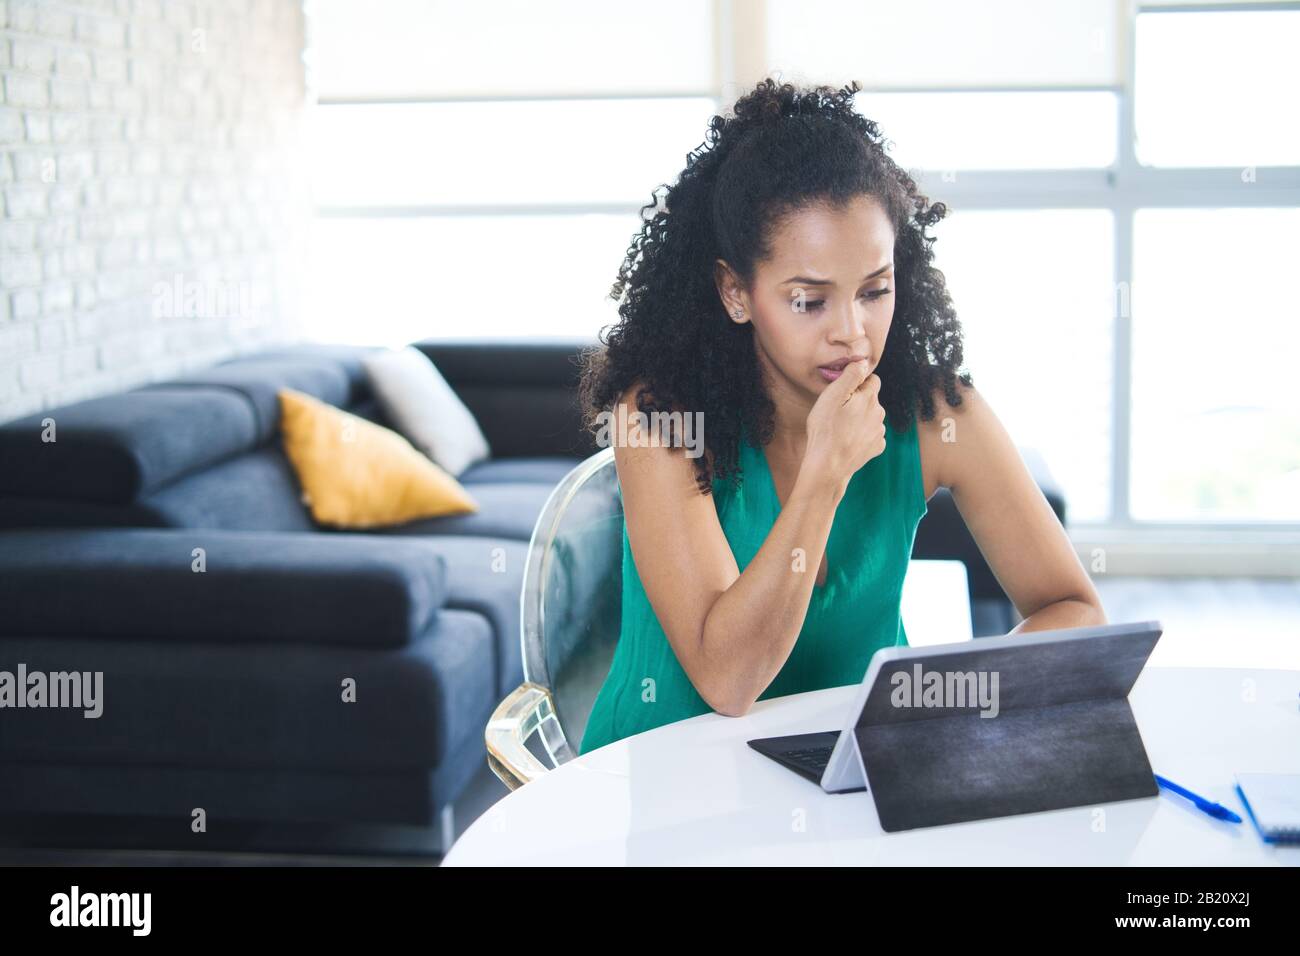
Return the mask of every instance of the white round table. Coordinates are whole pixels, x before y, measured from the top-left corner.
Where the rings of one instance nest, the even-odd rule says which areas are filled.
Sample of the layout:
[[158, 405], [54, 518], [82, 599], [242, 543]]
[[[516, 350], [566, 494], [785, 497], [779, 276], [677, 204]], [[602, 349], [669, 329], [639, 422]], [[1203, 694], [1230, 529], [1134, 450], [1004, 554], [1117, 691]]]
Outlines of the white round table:
[[856, 687], [848, 686], [758, 702], [744, 718], [706, 714], [620, 740], [584, 755], [509, 794], [473, 823], [446, 855], [442, 865], [988, 865], [1300, 865], [1300, 848], [1263, 843], [1233, 789], [1234, 771], [1300, 773], [1300, 671], [1146, 667], [1129, 696], [1154, 772], [1241, 813], [1241, 825], [1216, 820], [1164, 791], [1154, 797], [893, 833], [881, 830], [870, 793], [831, 794], [748, 747], [748, 739], [839, 728]]

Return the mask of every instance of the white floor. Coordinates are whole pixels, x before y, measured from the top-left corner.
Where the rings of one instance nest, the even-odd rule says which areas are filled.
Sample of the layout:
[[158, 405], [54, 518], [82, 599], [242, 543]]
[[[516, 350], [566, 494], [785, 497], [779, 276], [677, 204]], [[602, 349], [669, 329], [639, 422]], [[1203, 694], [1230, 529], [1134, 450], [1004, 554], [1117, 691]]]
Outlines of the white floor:
[[1152, 666], [1177, 666], [1300, 669], [1300, 583], [1292, 579], [1111, 577], [1093, 577], [1111, 622], [1158, 619], [1165, 629], [1148, 663]]

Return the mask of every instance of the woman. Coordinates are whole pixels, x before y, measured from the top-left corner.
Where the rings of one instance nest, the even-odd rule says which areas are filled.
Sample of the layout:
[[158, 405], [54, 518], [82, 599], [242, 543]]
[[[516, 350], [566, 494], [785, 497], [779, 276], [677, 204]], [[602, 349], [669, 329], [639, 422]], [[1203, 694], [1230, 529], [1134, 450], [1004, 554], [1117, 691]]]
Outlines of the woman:
[[[1024, 619], [1012, 633], [1106, 623], [1100, 598], [1012, 441], [961, 366], [961, 331], [926, 231], [945, 215], [886, 154], [879, 129], [851, 106], [858, 87], [800, 89], [766, 79], [734, 105], [733, 116], [714, 116], [707, 137], [632, 244], [611, 293], [622, 317], [586, 357], [581, 390], [589, 428], [617, 413], [632, 423], [613, 452], [624, 504], [622, 629], [610, 672], [597, 697], [579, 752], [696, 714], [744, 715], [756, 700], [860, 682], [875, 650], [907, 642], [898, 607], [915, 530], [935, 489], [946, 486], [994, 572]], [[654, 412], [699, 416], [705, 453], [691, 454], [648, 425]]]

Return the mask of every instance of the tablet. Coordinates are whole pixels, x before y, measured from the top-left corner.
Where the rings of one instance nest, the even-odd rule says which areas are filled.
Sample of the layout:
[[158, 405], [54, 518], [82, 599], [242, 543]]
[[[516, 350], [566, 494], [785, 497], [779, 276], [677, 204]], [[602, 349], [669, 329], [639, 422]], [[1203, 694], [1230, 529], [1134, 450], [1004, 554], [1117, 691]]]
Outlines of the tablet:
[[1158, 620], [1002, 635], [943, 645], [882, 648], [875, 653], [840, 730], [748, 741], [752, 748], [813, 780], [829, 793], [871, 791], [884, 829], [892, 830], [1156, 795], [1158, 791], [1127, 697], [1163, 631]]

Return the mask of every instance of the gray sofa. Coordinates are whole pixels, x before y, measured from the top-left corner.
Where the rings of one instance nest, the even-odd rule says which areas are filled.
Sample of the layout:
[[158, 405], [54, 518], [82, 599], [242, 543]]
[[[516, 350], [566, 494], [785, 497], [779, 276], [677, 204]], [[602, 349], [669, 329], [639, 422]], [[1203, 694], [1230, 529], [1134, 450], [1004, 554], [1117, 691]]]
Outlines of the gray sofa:
[[[518, 603], [528, 538], [549, 491], [577, 461], [594, 451], [578, 429], [573, 348], [532, 343], [493, 347], [431, 342], [423, 346], [477, 414], [494, 454], [458, 476], [481, 506], [480, 513], [419, 521], [385, 531], [347, 532], [317, 527], [300, 501], [296, 479], [279, 445], [277, 390], [286, 385], [386, 425], [358, 361], [363, 349], [302, 345], [235, 359], [177, 379], [71, 405], [0, 425], [0, 670], [103, 672], [103, 716], [35, 708], [8, 710], [0, 722], [0, 825], [10, 842], [43, 829], [122, 842], [130, 830], [146, 842], [196, 846], [189, 822], [196, 807], [226, 844], [361, 849], [384, 845], [437, 849], [439, 816], [486, 763], [482, 732], [495, 704], [521, 682]], [[55, 442], [41, 441], [45, 420], [53, 419]], [[344, 701], [345, 680], [355, 686], [355, 701]]]

